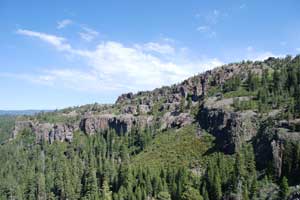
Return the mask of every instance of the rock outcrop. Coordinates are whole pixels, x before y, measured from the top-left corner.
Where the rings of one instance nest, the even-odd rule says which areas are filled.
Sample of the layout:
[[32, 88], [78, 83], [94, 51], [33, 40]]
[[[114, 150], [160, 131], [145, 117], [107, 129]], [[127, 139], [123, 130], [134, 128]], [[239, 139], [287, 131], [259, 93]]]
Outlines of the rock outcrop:
[[42, 123], [30, 121], [17, 121], [15, 125], [15, 128], [13, 132], [13, 137], [15, 138], [22, 130], [26, 129], [30, 130], [35, 133], [37, 142], [41, 142], [42, 140], [47, 141], [52, 144], [54, 141], [66, 141], [71, 142], [73, 138], [73, 135], [74, 131], [78, 130], [79, 126], [76, 126], [76, 124], [58, 123], [54, 124], [48, 123]]
[[187, 125], [192, 124], [194, 121], [193, 117], [188, 113], [168, 112], [166, 113], [165, 113], [161, 120], [161, 130], [165, 130], [169, 128], [178, 128], [183, 127]]
[[207, 100], [207, 103], [203, 104], [200, 110], [198, 118], [198, 122], [201, 127], [216, 137], [217, 143], [220, 149], [227, 153], [233, 153], [237, 151], [241, 146], [244, 143], [251, 140], [257, 133], [258, 125], [257, 116], [253, 111], [235, 112], [227, 108], [232, 104], [232, 100], [222, 100], [219, 102], [215, 99], [212, 105], [211, 100]]
[[257, 137], [254, 138], [253, 144], [255, 149], [256, 155], [256, 160], [258, 169], [263, 169], [272, 166], [276, 176], [281, 177], [283, 165], [283, 158], [285, 150], [285, 146], [289, 143], [300, 141], [300, 130], [293, 130], [296, 123], [300, 120], [296, 119], [289, 122], [285, 121], [281, 121], [277, 122], [274, 119], [273, 121], [269, 119], [261, 124], [258, 133]]
[[137, 126], [143, 128], [144, 128], [151, 125], [153, 120], [154, 119], [150, 116], [135, 116], [131, 114], [127, 114], [115, 115], [109, 114], [111, 115], [103, 115], [86, 117], [81, 120], [80, 125], [80, 129], [85, 133], [89, 135], [95, 134], [105, 130], [111, 129], [115, 130], [117, 134], [123, 134], [131, 130], [133, 126]]
[[228, 99], [218, 100], [218, 98], [207, 98], [206, 94], [212, 87], [221, 86], [228, 80], [238, 74], [242, 80], [247, 78], [247, 72], [249, 68], [256, 73], [260, 74], [264, 68], [268, 67], [268, 62], [263, 63], [250, 63], [246, 65], [240, 63], [225, 65], [187, 79], [180, 83], [169, 87], [166, 86], [149, 91], [139, 92], [135, 94], [131, 93], [123, 94], [117, 98], [116, 103], [112, 105], [103, 106], [96, 104], [84, 106], [72, 109], [64, 109], [65, 113], [60, 115], [67, 117], [78, 117], [74, 123], [42, 123], [35, 121], [26, 120], [17, 122], [13, 133], [14, 137], [24, 128], [28, 128], [35, 132], [38, 141], [43, 139], [52, 142], [56, 140], [63, 141], [71, 141], [74, 131], [79, 130], [88, 135], [99, 133], [105, 130], [111, 129], [115, 130], [117, 134], [125, 133], [131, 130], [133, 126], [145, 127], [154, 125], [162, 130], [173, 128], [179, 128], [195, 122], [191, 107], [186, 108], [188, 102], [193, 106], [200, 102], [205, 104], [200, 111], [197, 122], [205, 129], [216, 137], [223, 150], [230, 153], [234, 152], [240, 147], [243, 142], [249, 141], [252, 137], [256, 135], [256, 114], [250, 111], [244, 112], [235, 112], [230, 109], [233, 99]]

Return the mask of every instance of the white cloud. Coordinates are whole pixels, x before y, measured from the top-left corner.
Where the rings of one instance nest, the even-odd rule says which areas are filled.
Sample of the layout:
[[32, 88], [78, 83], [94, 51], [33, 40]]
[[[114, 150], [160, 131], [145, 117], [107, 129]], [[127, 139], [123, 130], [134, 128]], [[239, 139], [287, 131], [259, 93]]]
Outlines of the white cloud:
[[18, 34], [24, 35], [26, 36], [35, 37], [40, 39], [54, 46], [59, 50], [71, 50], [71, 46], [70, 45], [66, 43], [66, 39], [62, 37], [60, 37], [53, 35], [43, 33], [29, 30], [21, 29], [19, 29], [15, 32]]
[[300, 52], [300, 48], [296, 48], [296, 51]]
[[201, 32], [205, 32], [209, 30], [211, 28], [208, 26], [200, 26], [196, 29]]
[[197, 31], [202, 32], [200, 33], [204, 34], [210, 38], [216, 37], [217, 34], [216, 33], [214, 30], [212, 30], [210, 26], [199, 26], [197, 29]]
[[84, 26], [81, 27], [83, 31], [81, 32], [79, 32], [80, 37], [84, 40], [89, 42], [91, 41], [99, 35], [100, 34], [96, 31], [90, 28], [88, 28]]
[[37, 38], [54, 46], [57, 50], [65, 52], [68, 55], [74, 55], [86, 62], [86, 66], [80, 70], [69, 68], [58, 68], [55, 70], [47, 70], [31, 75], [26, 74], [15, 78], [22, 78], [36, 83], [54, 86], [62, 86], [76, 90], [93, 91], [117, 90], [119, 92], [144, 90], [171, 84], [179, 82], [188, 77], [195, 74], [217, 66], [222, 65], [221, 61], [215, 58], [210, 58], [204, 57], [198, 60], [189, 58], [185, 54], [181, 54], [182, 51], [176, 51], [175, 47], [169, 45], [152, 42], [141, 44], [136, 44], [131, 46], [122, 44], [123, 43], [112, 41], [105, 41], [99, 44], [95, 50], [91, 50], [75, 49], [63, 38], [48, 34], [25, 30], [17, 31], [21, 34]]
[[154, 52], [162, 54], [171, 54], [175, 52], [175, 49], [171, 46], [168, 44], [162, 44], [155, 42], [148, 42], [150, 43], [146, 43], [142, 45], [137, 44], [134, 46], [138, 49], [140, 49], [146, 51]]
[[73, 21], [69, 19], [64, 19], [64, 20], [57, 22], [57, 29], [62, 29], [69, 25], [73, 23]]
[[167, 37], [163, 37], [162, 40], [168, 43], [173, 43], [176, 41], [174, 39]]
[[[217, 24], [223, 16], [224, 17], [228, 16], [228, 14], [226, 13], [221, 13], [221, 11], [215, 9], [211, 11], [208, 14], [204, 15], [203, 14], [204, 25], [199, 26], [195, 29], [206, 36], [210, 37], [208, 38], [213, 38], [217, 36], [217, 32], [216, 32], [215, 28]], [[201, 16], [200, 14], [196, 14], [196, 18], [200, 18]]]
[[205, 16], [205, 19], [208, 24], [217, 24], [218, 20], [219, 22], [220, 15], [220, 11], [216, 9], [214, 9], [214, 10], [210, 12], [210, 13]]

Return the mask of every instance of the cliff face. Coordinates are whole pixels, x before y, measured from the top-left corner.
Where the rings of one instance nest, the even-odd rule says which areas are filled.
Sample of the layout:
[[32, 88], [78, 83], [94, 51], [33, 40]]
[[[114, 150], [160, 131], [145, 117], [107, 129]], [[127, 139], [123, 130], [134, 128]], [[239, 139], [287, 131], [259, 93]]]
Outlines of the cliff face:
[[[251, 110], [242, 112], [235, 112], [229, 107], [233, 104], [233, 99], [219, 100], [218, 102], [215, 98], [211, 98], [204, 103], [200, 109], [198, 118], [198, 122], [203, 129], [205, 129], [216, 137], [219, 148], [223, 151], [227, 153], [233, 153], [237, 151], [244, 143], [249, 141], [256, 136], [258, 123], [257, 114]], [[242, 97], [238, 99], [243, 99]]]
[[131, 114], [125, 114], [117, 115], [109, 114], [105, 114], [103, 115], [95, 116], [91, 116], [83, 118], [80, 123], [80, 129], [85, 133], [89, 135], [101, 132], [101, 131], [111, 129], [115, 130], [117, 134], [122, 134], [131, 131], [131, 130], [133, 126], [137, 126], [143, 128], [150, 126], [153, 122], [153, 118], [150, 116], [135, 116]]
[[[249, 101], [253, 99], [253, 96], [224, 97], [220, 94], [211, 95], [210, 92], [215, 88], [222, 87], [228, 81], [237, 75], [243, 83], [248, 77], [248, 72], [250, 71], [257, 75], [261, 75], [265, 69], [270, 69], [273, 64], [273, 60], [269, 59], [263, 62], [249, 63], [240, 63], [225, 65], [190, 78], [178, 84], [167, 87], [158, 88], [151, 91], [139, 92], [135, 94], [131, 93], [123, 94], [117, 98], [115, 104], [102, 106], [95, 105], [86, 107], [81, 107], [58, 112], [54, 115], [61, 116], [76, 116], [76, 119], [71, 122], [43, 122], [38, 119], [23, 119], [16, 122], [15, 129], [12, 136], [16, 137], [20, 131], [26, 128], [31, 129], [36, 135], [37, 141], [45, 140], [51, 143], [56, 140], [61, 141], [72, 141], [74, 131], [80, 131], [88, 135], [99, 134], [104, 131], [110, 129], [115, 130], [117, 134], [124, 134], [131, 131], [133, 127], [145, 128], [148, 127], [154, 127], [161, 131], [173, 128], [178, 129], [189, 124], [196, 123], [200, 130], [203, 129], [215, 136], [218, 149], [226, 153], [232, 154], [239, 150], [242, 145], [249, 142], [253, 142], [258, 166], [266, 167], [271, 161], [279, 177], [281, 175], [282, 161], [282, 157], [284, 150], [284, 145], [287, 141], [294, 140], [300, 140], [300, 133], [298, 129], [294, 130], [300, 124], [299, 120], [287, 122], [282, 121], [278, 122], [274, 119], [276, 125], [263, 127], [262, 120], [257, 111], [249, 109], [242, 111], [236, 111], [233, 104], [235, 100], [242, 101]], [[277, 112], [283, 112], [283, 109]]]
[[[135, 94], [131, 93], [123, 94], [118, 97], [114, 105], [101, 108], [99, 112], [95, 112], [91, 109], [78, 113], [78, 110], [72, 110], [67, 114], [75, 113], [80, 119], [71, 123], [47, 123], [27, 119], [16, 123], [13, 135], [15, 137], [23, 128], [29, 128], [35, 132], [38, 140], [44, 139], [50, 142], [54, 140], [65, 141], [63, 140], [72, 141], [72, 135], [74, 131], [79, 130], [89, 135], [94, 134], [109, 129], [114, 129], [118, 134], [130, 131], [133, 126], [137, 126], [142, 128], [155, 125], [161, 130], [165, 130], [169, 128], [179, 128], [197, 121], [201, 126], [216, 136], [218, 140], [223, 141], [224, 149], [229, 152], [234, 152], [236, 148], [244, 141], [248, 141], [254, 134], [256, 126], [251, 123], [255, 114], [228, 112], [220, 108], [216, 108], [219, 102], [213, 101], [214, 106], [204, 106], [200, 112], [200, 118], [196, 119], [193, 113], [199, 106], [199, 101], [208, 105], [211, 100], [206, 98], [207, 91], [215, 86], [222, 85], [234, 76], [239, 74], [244, 80], [247, 76], [247, 69], [249, 68], [259, 74], [267, 66], [250, 64], [246, 66], [242, 64], [229, 64], [195, 76], [188, 79], [179, 84], [168, 87], [157, 88], [152, 91], [139, 92]], [[245, 129], [250, 130], [246, 135], [242, 133]], [[249, 123], [245, 123], [248, 119]]]
[[[262, 169], [272, 166], [276, 175], [279, 177], [282, 175], [283, 164], [288, 164], [283, 161], [286, 148], [286, 145], [300, 141], [300, 130], [298, 129], [294, 130], [295, 125], [298, 127], [300, 124], [299, 118], [298, 120], [284, 121], [286, 120], [276, 121], [272, 120], [268, 119], [268, 120], [261, 123], [259, 128], [257, 137], [253, 138], [253, 145], [255, 149], [257, 159], [257, 168]], [[294, 154], [298, 152], [296, 152], [289, 152]]]
[[79, 126], [75, 124], [59, 123], [54, 124], [48, 123], [42, 123], [31, 121], [17, 121], [15, 125], [15, 128], [13, 132], [13, 137], [15, 138], [21, 131], [25, 129], [29, 129], [36, 134], [36, 140], [37, 142], [41, 142], [42, 140], [47, 141], [51, 143], [56, 140], [59, 141], [67, 141], [71, 142], [72, 140], [74, 131], [78, 130]]

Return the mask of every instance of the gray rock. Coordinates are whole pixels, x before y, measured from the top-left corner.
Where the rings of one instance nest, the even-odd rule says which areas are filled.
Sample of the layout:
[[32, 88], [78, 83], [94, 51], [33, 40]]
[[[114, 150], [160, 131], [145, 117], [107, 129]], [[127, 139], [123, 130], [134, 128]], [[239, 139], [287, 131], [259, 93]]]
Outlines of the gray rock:
[[257, 120], [257, 116], [253, 111], [239, 112], [235, 112], [220, 108], [202, 107], [200, 111], [198, 121], [201, 127], [206, 130], [210, 133], [215, 136], [220, 149], [227, 153], [233, 153], [237, 151], [241, 146], [245, 142], [250, 141], [255, 135], [256, 137], [259, 122]]
[[193, 123], [194, 120], [192, 116], [188, 113], [180, 113], [172, 112], [174, 113], [168, 112], [164, 114], [164, 115], [160, 121], [161, 121], [161, 127], [159, 127], [163, 130], [165, 130], [169, 128], [180, 128]]
[[73, 137], [73, 132], [77, 130], [78, 130], [79, 125], [62, 124], [64, 123], [58, 124], [43, 123], [28, 121], [17, 121], [15, 125], [14, 132], [13, 130], [14, 137], [16, 137], [18, 133], [25, 129], [29, 129], [36, 134], [36, 142], [39, 143], [43, 141], [48, 141], [46, 142], [52, 143], [55, 141], [67, 141], [71, 142]]
[[110, 114], [106, 115], [102, 115], [94, 116], [87, 117], [81, 120], [80, 125], [80, 129], [87, 134], [90, 135], [106, 130], [111, 129], [115, 130], [117, 134], [120, 134], [128, 132], [132, 129], [133, 126], [138, 126], [142, 128], [147, 127], [145, 126], [151, 125], [152, 121], [152, 116], [135, 116], [131, 114], [127, 114], [115, 115]]

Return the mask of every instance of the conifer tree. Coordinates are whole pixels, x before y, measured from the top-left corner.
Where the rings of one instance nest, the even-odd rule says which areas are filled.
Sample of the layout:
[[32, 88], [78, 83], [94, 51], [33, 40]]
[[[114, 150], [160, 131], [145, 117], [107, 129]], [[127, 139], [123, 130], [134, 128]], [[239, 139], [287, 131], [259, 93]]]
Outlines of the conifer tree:
[[288, 179], [284, 176], [281, 181], [280, 186], [280, 196], [282, 199], [286, 199], [288, 197], [290, 190], [289, 191]]
[[200, 194], [199, 191], [194, 188], [190, 186], [187, 186], [181, 197], [182, 200], [203, 200], [203, 198]]
[[159, 192], [157, 196], [157, 200], [171, 200], [171, 195], [166, 191], [162, 191], [160, 192]]
[[89, 164], [85, 177], [86, 178], [85, 187], [85, 196], [90, 199], [97, 200], [99, 199], [98, 185], [97, 182], [96, 171], [93, 165], [93, 162], [91, 161], [90, 160]]
[[213, 196], [214, 198], [212, 199], [220, 200], [222, 198], [222, 194], [221, 181], [220, 176], [218, 171], [217, 169], [214, 176], [213, 191]]
[[38, 176], [37, 187], [37, 199], [40, 200], [44, 200], [48, 199], [46, 197], [45, 178], [44, 174], [40, 173]]
[[106, 179], [103, 181], [102, 190], [102, 199], [105, 200], [112, 200], [112, 192], [110, 190], [109, 185], [107, 180]]

